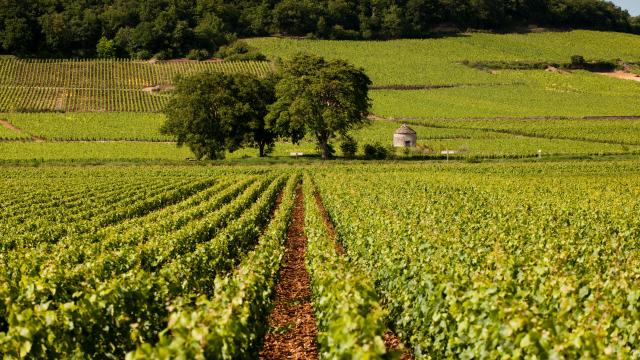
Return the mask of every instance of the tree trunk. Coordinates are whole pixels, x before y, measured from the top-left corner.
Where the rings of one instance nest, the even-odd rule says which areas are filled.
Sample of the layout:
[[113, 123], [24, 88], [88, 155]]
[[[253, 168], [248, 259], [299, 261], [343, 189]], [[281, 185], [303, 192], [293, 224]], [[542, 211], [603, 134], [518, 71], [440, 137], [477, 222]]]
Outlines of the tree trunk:
[[261, 142], [258, 144], [259, 148], [259, 157], [265, 157], [265, 144]]
[[328, 142], [326, 141], [321, 141], [320, 145], [322, 150], [322, 159], [325, 160], [329, 159], [329, 155], [330, 157]]

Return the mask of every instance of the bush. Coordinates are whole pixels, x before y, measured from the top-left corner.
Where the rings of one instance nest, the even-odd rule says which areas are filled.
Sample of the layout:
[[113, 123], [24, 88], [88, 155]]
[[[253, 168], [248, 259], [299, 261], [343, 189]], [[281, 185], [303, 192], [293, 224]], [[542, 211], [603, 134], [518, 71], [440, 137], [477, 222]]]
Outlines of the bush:
[[351, 158], [355, 157], [356, 152], [357, 154], [358, 145], [357, 141], [354, 138], [350, 137], [345, 137], [341, 144], [340, 143], [340, 148], [342, 152], [344, 157]]
[[584, 66], [586, 62], [584, 57], [580, 55], [574, 55], [572, 56], [571, 57], [571, 65], [574, 67], [582, 67]]
[[140, 50], [132, 54], [132, 57], [137, 60], [147, 60], [151, 59], [152, 55], [148, 50], [143, 50]]
[[187, 59], [201, 61], [208, 59], [210, 56], [210, 52], [204, 49], [191, 49], [187, 55]]
[[154, 58], [158, 60], [167, 60], [172, 58], [172, 54], [170, 51], [166, 50], [162, 50], [154, 55]]
[[216, 57], [222, 58], [229, 61], [250, 61], [248, 60], [259, 61], [266, 60], [266, 56], [259, 52], [256, 48], [252, 47], [243, 41], [236, 41], [230, 45], [221, 47], [216, 54]]
[[99, 40], [99, 41], [96, 47], [97, 57], [100, 58], [116, 58], [116, 46], [114, 40], [110, 40], [104, 36]]
[[390, 153], [389, 152], [385, 147], [378, 143], [374, 144], [367, 144], [364, 146], [364, 150], [365, 158], [368, 159], [375, 159], [380, 160], [384, 159], [388, 157]]

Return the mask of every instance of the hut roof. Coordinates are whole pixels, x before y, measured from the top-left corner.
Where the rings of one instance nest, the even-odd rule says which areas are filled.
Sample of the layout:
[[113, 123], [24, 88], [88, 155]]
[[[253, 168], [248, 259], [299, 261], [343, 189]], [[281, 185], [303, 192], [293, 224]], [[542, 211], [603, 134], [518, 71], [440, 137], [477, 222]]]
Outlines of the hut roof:
[[418, 134], [414, 130], [405, 124], [402, 125], [402, 126], [395, 131], [395, 134]]

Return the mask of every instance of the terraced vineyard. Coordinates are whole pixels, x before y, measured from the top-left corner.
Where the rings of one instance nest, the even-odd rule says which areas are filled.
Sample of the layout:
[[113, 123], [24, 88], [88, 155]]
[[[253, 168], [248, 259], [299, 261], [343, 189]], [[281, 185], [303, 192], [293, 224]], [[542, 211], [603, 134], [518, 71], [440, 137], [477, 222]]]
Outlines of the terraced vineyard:
[[272, 70], [269, 62], [203, 62], [181, 61], [151, 63], [126, 60], [22, 60], [11, 58], [0, 58], [0, 111], [72, 111], [155, 112], [162, 110], [167, 98], [160, 92], [156, 93], [150, 90], [162, 90], [170, 86], [175, 75], [206, 71], [218, 71], [227, 73], [244, 72], [262, 75]]

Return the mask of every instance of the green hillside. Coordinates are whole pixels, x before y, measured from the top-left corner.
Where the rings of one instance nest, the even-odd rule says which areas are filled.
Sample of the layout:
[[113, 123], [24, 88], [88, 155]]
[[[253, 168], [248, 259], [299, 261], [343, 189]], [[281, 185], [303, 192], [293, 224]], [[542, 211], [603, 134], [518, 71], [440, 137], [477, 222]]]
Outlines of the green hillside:
[[545, 61], [568, 62], [572, 55], [582, 55], [588, 59], [619, 59], [630, 62], [640, 62], [640, 36], [621, 33], [586, 31], [573, 31], [520, 34], [507, 34], [471, 33], [442, 38], [418, 40], [357, 41], [297, 40], [292, 39], [260, 38], [246, 40], [251, 45], [257, 47], [271, 58], [287, 58], [298, 52], [307, 52], [317, 54], [327, 58], [342, 58], [364, 68], [372, 79], [375, 85], [408, 84], [426, 85], [496, 83], [508, 82], [512, 79], [493, 76], [489, 73], [471, 69], [461, 64], [463, 60], [474, 61], [502, 60], [507, 61]]
[[542, 70], [513, 71], [509, 70], [485, 71], [466, 66], [464, 62], [492, 61], [569, 63], [572, 55], [580, 55], [590, 60], [622, 61], [632, 67], [640, 61], [640, 36], [626, 34], [588, 31], [505, 34], [470, 33], [447, 38], [418, 40], [398, 40], [382, 42], [302, 40], [267, 38], [253, 39], [248, 42], [273, 58], [287, 58], [299, 52], [308, 52], [331, 58], [344, 58], [365, 69], [372, 79], [375, 86], [408, 85], [437, 86], [451, 86], [441, 89], [392, 91], [388, 90], [372, 91], [373, 112], [381, 116], [394, 117], [456, 118], [463, 117], [593, 116], [614, 115], [640, 115], [640, 82], [624, 81], [582, 71], [546, 73]]

